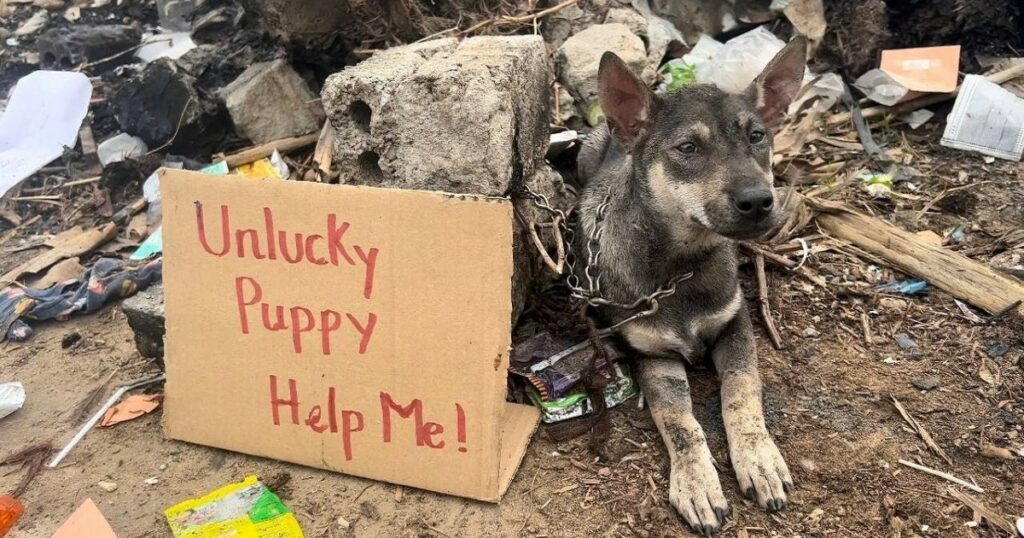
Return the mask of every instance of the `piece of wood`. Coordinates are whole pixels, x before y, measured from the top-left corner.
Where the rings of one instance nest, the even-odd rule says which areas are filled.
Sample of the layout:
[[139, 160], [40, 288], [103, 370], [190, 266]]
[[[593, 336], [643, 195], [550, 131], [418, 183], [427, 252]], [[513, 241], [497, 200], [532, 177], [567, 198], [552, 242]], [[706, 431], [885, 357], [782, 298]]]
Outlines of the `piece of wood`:
[[891, 397], [894, 405], [904, 419], [911, 427], [922, 439], [928, 448], [934, 453], [942, 458], [948, 464], [952, 465], [953, 462], [938, 444], [934, 440], [930, 434], [904, 407], [895, 397]]
[[51, 249], [27, 261], [0, 277], [0, 286], [13, 282], [25, 274], [37, 273], [46, 269], [65, 258], [86, 254], [116, 236], [117, 226], [113, 223], [108, 223], [97, 228], [83, 231], [56, 245]]
[[[815, 218], [822, 230], [837, 238], [847, 241], [863, 250], [884, 260], [904, 272], [926, 281], [940, 289], [993, 315], [1005, 311], [1007, 307], [1024, 298], [1024, 284], [993, 269], [987, 265], [942, 247], [929, 244], [912, 234], [880, 219], [833, 206], [828, 210], [819, 213]], [[1024, 315], [1024, 307], [1018, 305], [1013, 309], [1020, 315]]]
[[256, 146], [228, 155], [224, 158], [228, 166], [232, 168], [247, 164], [272, 155], [275, 149], [282, 154], [290, 152], [307, 147], [317, 142], [321, 133], [310, 133], [310, 134], [278, 140]]
[[[930, 94], [891, 106], [876, 106], [863, 109], [862, 112], [865, 119], [870, 119], [887, 115], [899, 116], [922, 108], [954, 99], [958, 94], [960, 90], [960, 86], [952, 93]], [[985, 77], [988, 81], [998, 84], [1002, 84], [1020, 76], [1024, 76], [1024, 64], [1018, 64], [1002, 71], [997, 72]], [[825, 124], [830, 127], [843, 124], [851, 121], [852, 115], [849, 111], [831, 116]]]
[[946, 480], [969, 489], [978, 493], [984, 493], [984, 490], [980, 487], [944, 472], [912, 462], [901, 459], [897, 461], [903, 465]]
[[961, 502], [970, 508], [976, 513], [988, 521], [989, 525], [996, 527], [1008, 533], [1008, 536], [1015, 537], [1017, 532], [1013, 523], [980, 501], [969, 495], [949, 486], [947, 489], [948, 494]]
[[765, 271], [765, 259], [762, 253], [757, 253], [754, 257], [756, 278], [758, 291], [759, 310], [766, 330], [772, 343], [774, 348], [778, 350], [783, 348], [781, 337], [775, 325], [771, 314], [770, 305], [768, 298], [768, 289]]
[[749, 256], [753, 257], [759, 254], [764, 256], [765, 260], [792, 271], [818, 286], [824, 288], [828, 288], [828, 282], [816, 272], [805, 266], [798, 267], [798, 263], [782, 255], [749, 242], [743, 241], [740, 246]]
[[330, 176], [333, 159], [334, 144], [336, 132], [330, 121], [326, 121], [319, 136], [316, 147], [314, 151], [313, 160], [318, 171], [318, 181], [328, 181]]

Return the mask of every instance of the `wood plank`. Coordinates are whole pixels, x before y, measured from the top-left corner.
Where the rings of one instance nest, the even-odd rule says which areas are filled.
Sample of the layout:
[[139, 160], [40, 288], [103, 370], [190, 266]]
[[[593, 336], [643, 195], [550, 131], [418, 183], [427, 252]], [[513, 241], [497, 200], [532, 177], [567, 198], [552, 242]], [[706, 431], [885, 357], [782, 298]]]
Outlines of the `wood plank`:
[[[923, 241], [915, 235], [882, 220], [848, 210], [838, 210], [834, 207], [818, 214], [815, 219], [823, 230], [885, 260], [903, 272], [925, 280], [936, 287], [991, 314], [1003, 313], [1017, 301], [1024, 301], [1024, 284], [991, 268], [987, 265], [940, 246], [936, 246]], [[1024, 317], [1024, 303], [1016, 306], [1016, 312]]]

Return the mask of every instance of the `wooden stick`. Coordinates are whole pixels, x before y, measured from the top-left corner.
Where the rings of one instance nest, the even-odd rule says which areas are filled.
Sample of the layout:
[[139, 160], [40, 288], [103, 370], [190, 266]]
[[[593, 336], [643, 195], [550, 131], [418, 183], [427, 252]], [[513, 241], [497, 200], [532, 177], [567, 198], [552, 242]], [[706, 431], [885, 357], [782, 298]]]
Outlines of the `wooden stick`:
[[[761, 248], [760, 246], [745, 241], [740, 243], [740, 246], [752, 257], [758, 254], [762, 255], [768, 261], [790, 270], [794, 270], [797, 266], [797, 262], [770, 250]], [[827, 289], [828, 285], [824, 278], [809, 268], [805, 266], [795, 270], [796, 274], [800, 275], [816, 285]]]
[[758, 289], [759, 310], [765, 326], [766, 331], [775, 349], [779, 350], [783, 348], [781, 337], [772, 319], [768, 297], [768, 292], [767, 281], [765, 271], [765, 259], [763, 254], [758, 252], [754, 257], [756, 277]]
[[[909, 232], [876, 218], [833, 206], [830, 210], [817, 214], [816, 220], [823, 230], [840, 239], [850, 242], [861, 249], [886, 261], [904, 272], [927, 281], [942, 290], [991, 314], [995, 314], [1005, 310], [1016, 301], [1024, 299], [1024, 285], [984, 264], [942, 247], [927, 243]], [[1024, 316], [1024, 307], [1017, 305], [1013, 310]]]
[[[956, 90], [950, 93], [930, 94], [889, 107], [885, 106], [878, 106], [862, 109], [863, 117], [867, 119], [889, 115], [899, 116], [932, 105], [954, 99], [960, 91], [960, 85]], [[988, 81], [998, 84], [1002, 84], [1020, 76], [1024, 75], [1024, 64], [1018, 64], [1005, 70], [994, 73], [985, 77]], [[849, 122], [852, 118], [852, 114], [848, 111], [831, 117], [827, 120], [826, 125], [831, 127]]]
[[76, 180], [64, 183], [60, 185], [60, 188], [67, 188], [89, 184], [98, 182], [101, 178], [101, 175], [92, 177]]
[[328, 119], [325, 123], [320, 133], [315, 150], [314, 149], [313, 161], [318, 172], [317, 177], [319, 181], [323, 182], [329, 180], [333, 158], [334, 144], [336, 131]]
[[311, 133], [305, 135], [287, 138], [270, 142], [256, 146], [228, 155], [224, 158], [228, 166], [232, 168], [253, 162], [260, 159], [272, 155], [275, 149], [281, 153], [286, 153], [307, 147], [317, 142], [320, 136], [320, 133]]
[[904, 407], [899, 400], [891, 396], [894, 405], [904, 419], [911, 427], [922, 439], [928, 448], [934, 453], [942, 458], [942, 459], [952, 466], [953, 462], [943, 450], [934, 440], [930, 434]]
[[937, 477], [941, 478], [979, 493], [984, 493], [984, 490], [980, 487], [970, 483], [944, 472], [940, 471], [905, 460], [900, 459], [898, 462], [903, 465]]
[[972, 509], [975, 513], [979, 515], [989, 522], [989, 525], [997, 527], [1008, 533], [1008, 536], [1016, 536], [1017, 531], [1014, 525], [1001, 515], [973, 497], [951, 487], [946, 489], [950, 495]]

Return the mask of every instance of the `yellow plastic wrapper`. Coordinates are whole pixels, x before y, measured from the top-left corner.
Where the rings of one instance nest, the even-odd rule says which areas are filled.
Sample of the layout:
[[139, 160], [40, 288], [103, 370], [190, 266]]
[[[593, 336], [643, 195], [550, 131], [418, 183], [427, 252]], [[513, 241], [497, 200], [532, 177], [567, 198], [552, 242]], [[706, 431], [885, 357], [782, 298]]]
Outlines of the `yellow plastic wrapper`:
[[251, 163], [239, 166], [231, 171], [232, 174], [237, 175], [255, 178], [263, 178], [288, 179], [290, 172], [281, 155], [275, 150], [271, 157], [261, 159]]
[[294, 516], [278, 497], [261, 483], [256, 476], [248, 476], [242, 482], [226, 485], [200, 498], [187, 500], [167, 509], [164, 513], [175, 538], [304, 538], [303, 532]]

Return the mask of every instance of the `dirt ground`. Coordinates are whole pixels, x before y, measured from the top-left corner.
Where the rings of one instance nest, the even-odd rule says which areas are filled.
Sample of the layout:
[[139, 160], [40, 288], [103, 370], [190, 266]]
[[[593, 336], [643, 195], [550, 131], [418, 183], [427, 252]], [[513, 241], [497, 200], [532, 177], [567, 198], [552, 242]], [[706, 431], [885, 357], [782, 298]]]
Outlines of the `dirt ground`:
[[[898, 464], [897, 459], [911, 460], [975, 483], [986, 491], [973, 496], [1009, 519], [1024, 515], [1024, 415], [1024, 347], [1015, 320], [971, 321], [946, 294], [936, 292], [911, 298], [858, 292], [841, 285], [890, 281], [892, 272], [807, 229], [804, 235], [823, 248], [808, 263], [837, 287], [824, 290], [793, 274], [769, 270], [770, 298], [786, 349], [774, 351], [759, 328], [758, 338], [769, 426], [799, 485], [786, 512], [770, 515], [740, 496], [729, 462], [715, 375], [711, 370], [695, 368], [691, 376], [697, 415], [704, 427], [734, 514], [721, 536], [947, 537], [994, 537], [1008, 534], [973, 522], [972, 511], [947, 494], [948, 482]], [[560, 443], [550, 440], [543, 429], [537, 433], [515, 481], [499, 506], [476, 502], [163, 439], [160, 411], [131, 422], [92, 431], [59, 469], [41, 472], [22, 497], [27, 511], [11, 537], [48, 536], [86, 497], [94, 499], [121, 537], [167, 536], [162, 509], [250, 474], [260, 475], [296, 513], [307, 536], [688, 536], [688, 532], [667, 502], [668, 459], [649, 416], [634, 399], [611, 411], [612, 434], [606, 446], [609, 459], [598, 462], [588, 449], [586, 436]], [[41, 441], [62, 445], [78, 427], [73, 411], [113, 368], [119, 368], [110, 387], [157, 372], [159, 368], [137, 354], [123, 312], [112, 305], [99, 313], [66, 321], [34, 324], [38, 332], [27, 343], [0, 343], [0, 378], [23, 382], [28, 396], [25, 408], [0, 422], [0, 456]], [[935, 190], [966, 176], [988, 182], [971, 189], [971, 197], [913, 218], [930, 197], [904, 198], [893, 204], [859, 201], [867, 210], [884, 210], [907, 228], [942, 230], [955, 222], [970, 221], [968, 240], [954, 248], [976, 254], [1003, 250], [992, 240], [1022, 228], [1023, 180], [1019, 164], [985, 163], [980, 157], [916, 145], [915, 164]], [[892, 398], [898, 399], [950, 458], [948, 463], [929, 449], [896, 410]], [[25, 471], [9, 465], [0, 469], [0, 492], [14, 489]], [[1013, 460], [981, 455], [982, 445], [1012, 450]], [[0, 258], [0, 271], [29, 254], [20, 253]], [[895, 334], [907, 335], [916, 345], [905, 350], [896, 344]], [[61, 343], [72, 332], [83, 337], [66, 350]], [[107, 493], [97, 482], [116, 482], [117, 490]], [[861, 316], [866, 314], [870, 344]]]

